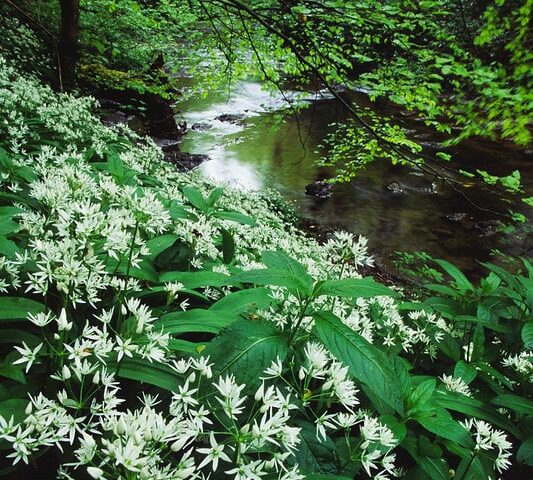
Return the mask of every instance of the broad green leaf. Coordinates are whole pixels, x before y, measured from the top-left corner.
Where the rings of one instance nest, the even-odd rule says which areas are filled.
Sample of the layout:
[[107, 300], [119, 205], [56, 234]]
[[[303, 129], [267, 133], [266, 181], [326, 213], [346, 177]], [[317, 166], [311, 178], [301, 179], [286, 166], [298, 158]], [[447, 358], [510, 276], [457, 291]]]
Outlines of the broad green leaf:
[[11, 259], [15, 257], [17, 253], [20, 253], [20, 250], [16, 244], [16, 243], [8, 239], [4, 236], [0, 235], [0, 255], [3, 255]]
[[300, 289], [305, 292], [306, 296], [310, 294], [314, 282], [312, 277], [304, 266], [283, 252], [276, 251], [264, 251], [261, 255], [262, 262], [270, 269], [286, 272], [288, 276], [292, 277], [301, 285]]
[[447, 390], [437, 389], [434, 396], [434, 401], [439, 405], [446, 409], [451, 410], [486, 421], [500, 428], [509, 432], [518, 438], [522, 438], [520, 432], [513, 423], [503, 416], [497, 413], [494, 408], [477, 399], [453, 392]]
[[158, 274], [149, 258], [147, 257], [142, 259], [137, 267], [132, 266], [128, 269], [126, 261], [122, 261], [111, 258], [107, 258], [106, 269], [109, 273], [119, 274], [128, 277], [136, 278], [142, 280], [148, 281], [154, 284], [158, 282]]
[[429, 410], [420, 410], [414, 413], [413, 418], [417, 420], [424, 428], [440, 437], [453, 441], [466, 448], [470, 448], [473, 447], [473, 443], [468, 432], [459, 422], [455, 421], [447, 411], [443, 408], [434, 408]]
[[222, 243], [222, 248], [223, 260], [225, 264], [229, 264], [233, 259], [235, 255], [235, 249], [236, 247], [234, 238], [232, 234], [227, 230], [221, 227]]
[[12, 416], [14, 421], [16, 423], [22, 422], [26, 416], [25, 414], [25, 410], [29, 402], [27, 399], [19, 398], [11, 398], [6, 400], [0, 401], [0, 416], [9, 421]]
[[308, 474], [304, 476], [306, 480], [351, 480], [351, 478], [349, 477], [342, 476], [335, 474]]
[[205, 347], [205, 344], [197, 343], [192, 342], [180, 339], [170, 338], [168, 344], [169, 349], [173, 351], [177, 351], [186, 353], [191, 354], [197, 354], [199, 351], [199, 347], [201, 346]]
[[533, 438], [530, 438], [523, 442], [518, 450], [517, 455], [517, 459], [519, 463], [524, 464], [529, 466], [533, 466]]
[[6, 216], [2, 217], [0, 217], [0, 235], [7, 235], [15, 232], [19, 230], [19, 224], [11, 219], [10, 217]]
[[403, 441], [401, 446], [406, 450], [425, 473], [433, 480], [449, 480], [449, 467], [443, 459], [430, 457], [421, 455], [418, 452], [418, 448], [416, 442], [413, 438], [408, 438]]
[[447, 318], [452, 318], [458, 315], [465, 314], [464, 308], [461, 303], [455, 300], [449, 298], [443, 297], [431, 297], [424, 300], [424, 304], [431, 307], [439, 313]]
[[316, 328], [319, 336], [323, 343], [335, 357], [349, 367], [349, 371], [354, 378], [365, 385], [397, 412], [403, 415], [403, 400], [401, 394], [401, 385], [394, 374], [394, 370], [387, 355], [341, 322], [337, 317], [329, 312], [321, 312], [314, 315]]
[[295, 453], [295, 461], [298, 465], [301, 472], [328, 474], [332, 474], [337, 471], [336, 462], [336, 451], [335, 446], [329, 437], [318, 439], [316, 435], [316, 429], [314, 424], [305, 420], [297, 420], [296, 425], [301, 428], [300, 435], [300, 442]]
[[521, 333], [521, 337], [524, 344], [524, 349], [529, 350], [533, 349], [533, 321], [530, 321], [525, 323], [522, 329]]
[[323, 295], [343, 297], [344, 298], [370, 298], [376, 296], [396, 296], [397, 294], [392, 290], [387, 287], [376, 282], [370, 277], [366, 277], [364, 278], [353, 278], [334, 280], [328, 280], [323, 282], [319, 287], [315, 293], [315, 296]]
[[238, 212], [234, 211], [217, 211], [212, 214], [212, 216], [221, 219], [235, 222], [244, 225], [255, 226], [256, 222], [253, 218]]
[[459, 322], [465, 322], [473, 324], [480, 325], [489, 329], [495, 331], [503, 333], [509, 333], [512, 331], [509, 327], [495, 323], [491, 321], [485, 320], [480, 319], [471, 315], [459, 315], [454, 318], [454, 321]]
[[2, 329], [0, 336], [0, 343], [14, 344], [18, 344], [23, 342], [30, 346], [35, 346], [43, 341], [41, 338], [34, 334], [24, 330], [14, 329]]
[[265, 321], [254, 321], [246, 319], [237, 321], [208, 344], [202, 353], [210, 357], [210, 361], [214, 363], [213, 371], [219, 376], [234, 375], [237, 382], [246, 385], [245, 389], [246, 393], [255, 392], [260, 383], [260, 377], [276, 358], [283, 360], [287, 354], [288, 344], [287, 334], [279, 331], [273, 323]]
[[22, 320], [27, 318], [30, 314], [34, 315], [45, 312], [46, 308], [43, 304], [27, 298], [21, 297], [9, 297], [0, 297], [0, 320]]
[[521, 397], [517, 395], [509, 394], [501, 394], [491, 400], [491, 403], [503, 407], [508, 408], [522, 414], [533, 416], [533, 401], [524, 397]]
[[435, 259], [434, 261], [453, 278], [457, 286], [461, 292], [474, 291], [475, 289], [471, 282], [467, 278], [456, 266], [444, 260], [440, 259]]
[[155, 324], [158, 329], [162, 328], [163, 332], [175, 335], [192, 332], [207, 332], [216, 334], [239, 318], [238, 314], [223, 310], [219, 311], [215, 311], [203, 309], [192, 309], [192, 310], [173, 312], [163, 315]]
[[261, 269], [246, 271], [235, 276], [235, 279], [239, 282], [260, 285], [268, 285], [284, 287], [296, 293], [298, 292], [302, 294], [308, 293], [305, 286], [298, 279], [293, 277], [283, 270], [273, 269], [270, 268], [266, 269]]
[[172, 369], [160, 363], [151, 363], [147, 360], [136, 358], [126, 358], [122, 359], [121, 363], [117, 367], [116, 363], [110, 362], [108, 366], [118, 368], [118, 376], [145, 383], [147, 383], [172, 392], [177, 390], [178, 382], [178, 376]]
[[207, 206], [211, 208], [213, 207], [223, 194], [224, 190], [224, 188], [220, 187], [216, 187], [218, 188], [213, 189], [209, 195], [206, 201]]
[[186, 186], [182, 188], [183, 194], [191, 204], [199, 210], [205, 213], [207, 209], [207, 205], [205, 200], [203, 196], [200, 191], [196, 188], [191, 186]]
[[161, 253], [165, 250], [170, 247], [179, 239], [178, 235], [174, 234], [165, 234], [153, 238], [146, 242], [146, 245], [150, 251], [150, 253], [147, 257], [153, 260]]
[[457, 363], [455, 367], [453, 376], [456, 378], [461, 378], [466, 384], [470, 384], [477, 376], [477, 371], [475, 367], [470, 364], [466, 363], [466, 362], [462, 360]]
[[270, 289], [263, 287], [246, 289], [230, 293], [223, 297], [213, 304], [210, 308], [211, 311], [217, 310], [224, 310], [229, 312], [240, 313], [247, 312], [247, 311], [267, 308], [274, 301], [271, 295]]
[[424, 406], [431, 398], [434, 391], [436, 387], [436, 379], [429, 379], [419, 384], [408, 396], [408, 405], [412, 408], [420, 408]]
[[237, 283], [234, 277], [231, 277], [222, 273], [209, 271], [185, 272], [164, 272], [159, 276], [159, 280], [161, 283], [174, 282], [178, 282], [183, 283], [184, 287], [192, 289], [196, 288], [209, 286], [214, 287], [219, 287], [231, 285]]

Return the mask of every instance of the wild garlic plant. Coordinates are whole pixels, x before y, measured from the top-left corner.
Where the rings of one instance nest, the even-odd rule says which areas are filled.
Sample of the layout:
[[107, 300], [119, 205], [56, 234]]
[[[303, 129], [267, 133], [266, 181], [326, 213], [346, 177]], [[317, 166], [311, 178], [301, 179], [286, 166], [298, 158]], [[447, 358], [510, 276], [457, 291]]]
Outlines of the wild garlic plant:
[[[531, 384], [531, 357], [526, 347], [531, 310], [526, 301], [530, 277], [520, 276], [515, 284], [502, 273], [478, 291], [444, 263], [457, 284], [433, 288], [451, 297], [412, 301], [399, 289], [386, 287], [359, 273], [373, 264], [365, 238], [339, 231], [322, 245], [302, 234], [277, 207], [281, 202], [274, 194], [217, 186], [195, 173], [178, 173], [151, 140], [139, 137], [123, 127], [108, 129], [90, 112], [95, 100], [55, 93], [34, 78], [26, 77], [0, 56], [0, 324], [2, 328], [0, 403], [0, 439], [9, 452], [4, 466], [44, 465], [41, 455], [55, 458], [49, 478], [140, 479], [231, 478], [240, 479], [302, 479], [317, 473], [326, 478], [402, 478], [417, 472], [423, 478], [446, 478], [453, 468], [459, 480], [495, 477], [508, 467], [519, 443], [518, 459], [527, 458], [527, 431], [531, 405], [517, 394]], [[501, 309], [474, 322], [471, 311], [483, 303]], [[502, 300], [497, 288], [504, 283], [514, 296]], [[523, 341], [511, 341], [513, 329], [524, 328]]]

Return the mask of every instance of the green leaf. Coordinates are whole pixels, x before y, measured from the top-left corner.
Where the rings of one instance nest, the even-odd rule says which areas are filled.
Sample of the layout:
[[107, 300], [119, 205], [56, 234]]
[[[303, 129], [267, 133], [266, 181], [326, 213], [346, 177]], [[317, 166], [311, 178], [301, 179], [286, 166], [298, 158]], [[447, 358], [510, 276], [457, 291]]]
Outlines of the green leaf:
[[491, 403], [503, 407], [508, 408], [522, 414], [533, 416], [533, 401], [526, 398], [511, 394], [501, 394], [491, 400]]
[[19, 224], [10, 218], [6, 216], [2, 217], [0, 217], [0, 235], [5, 235], [10, 234], [16, 232], [19, 228]]
[[420, 384], [412, 391], [408, 397], [407, 401], [410, 408], [420, 408], [424, 406], [431, 398], [434, 391], [436, 387], [436, 379], [428, 379]]
[[0, 337], [0, 343], [12, 344], [16, 344], [24, 342], [29, 346], [35, 346], [40, 343], [41, 343], [42, 339], [38, 336], [24, 330], [14, 329], [2, 329]]
[[23, 370], [25, 366], [18, 364], [12, 364], [18, 357], [18, 352], [13, 351], [8, 354], [0, 364], [0, 375], [13, 380], [22, 384], [26, 384], [26, 378], [25, 374]]
[[305, 420], [297, 420], [296, 425], [301, 428], [300, 435], [300, 442], [296, 451], [294, 459], [303, 473], [310, 472], [325, 474], [332, 474], [337, 471], [336, 462], [336, 450], [332, 440], [327, 436], [325, 440], [317, 438], [315, 425], [310, 422]]
[[199, 332], [218, 333], [224, 328], [228, 326], [239, 318], [238, 314], [222, 310], [216, 311], [201, 309], [192, 309], [192, 310], [173, 312], [163, 315], [155, 324], [158, 329], [162, 328], [163, 332], [175, 335], [192, 332]]
[[323, 295], [343, 297], [344, 298], [370, 298], [376, 296], [396, 296], [397, 294], [387, 287], [376, 282], [370, 277], [363, 278], [353, 278], [334, 280], [328, 280], [323, 282], [319, 287], [315, 293], [315, 296]]
[[0, 320], [25, 320], [30, 314], [34, 315], [45, 312], [46, 307], [42, 304], [33, 300], [22, 297], [0, 297]]
[[351, 480], [351, 478], [350, 477], [340, 476], [336, 474], [308, 474], [304, 476], [306, 480]]
[[316, 328], [319, 336], [323, 343], [336, 358], [347, 366], [352, 376], [370, 389], [386, 403], [396, 411], [403, 415], [403, 402], [401, 394], [401, 385], [394, 374], [394, 370], [387, 355], [341, 322], [336, 316], [329, 312], [322, 312], [314, 314]]
[[228, 374], [233, 374], [237, 382], [246, 385], [245, 389], [246, 393], [255, 392], [260, 383], [260, 378], [265, 370], [271, 365], [272, 361], [278, 358], [283, 361], [287, 353], [288, 345], [288, 338], [286, 334], [278, 330], [273, 323], [265, 321], [252, 321], [248, 319], [237, 321], [208, 344], [202, 353], [210, 357], [210, 361], [214, 363], [214, 372], [219, 376], [224, 376]]
[[[146, 360], [134, 357], [135, 358], [123, 358], [118, 367], [118, 376], [132, 380], [135, 380], [143, 383], [147, 383], [172, 392], [177, 390], [178, 383], [178, 376], [172, 369], [160, 363], [151, 363]], [[116, 363], [110, 362], [109, 364], [110, 368], [117, 368]]]
[[520, 432], [513, 423], [503, 416], [497, 413], [494, 408], [486, 404], [479, 400], [460, 394], [446, 390], [436, 389], [434, 397], [434, 401], [439, 405], [447, 409], [459, 412], [468, 416], [474, 417], [488, 422], [500, 428], [509, 432], [517, 438], [521, 438]]
[[408, 438], [403, 441], [401, 446], [407, 451], [424, 472], [428, 475], [431, 480], [449, 480], [449, 476], [448, 474], [449, 468], [447, 464], [443, 459], [424, 456], [419, 454], [417, 444], [415, 438]]
[[179, 272], [165, 272], [160, 275], [159, 280], [161, 283], [174, 282], [178, 282], [183, 283], [184, 287], [194, 289], [194, 288], [210, 286], [213, 287], [219, 287], [232, 285], [238, 282], [235, 279], [222, 273], [209, 271], [185, 272]]
[[477, 376], [477, 371], [475, 367], [461, 360], [462, 361], [457, 362], [456, 367], [455, 365], [453, 377], [456, 378], [461, 378], [466, 384], [470, 384]]
[[0, 236], [0, 254], [5, 256], [11, 259], [15, 258], [16, 254], [21, 252], [17, 245], [12, 241], [1, 235]]
[[274, 300], [271, 296], [271, 292], [269, 288], [261, 287], [241, 290], [230, 293], [220, 299], [211, 306], [209, 310], [213, 311], [224, 310], [229, 312], [240, 313], [246, 312], [251, 310], [264, 309], [268, 307]]
[[222, 248], [223, 260], [225, 264], [229, 264], [233, 259], [235, 255], [235, 249], [236, 245], [232, 234], [227, 230], [221, 227], [222, 243]]
[[304, 286], [298, 279], [293, 277], [283, 270], [278, 270], [268, 268], [270, 269], [261, 269], [246, 271], [235, 276], [235, 280], [242, 283], [247, 283], [259, 285], [268, 285], [279, 286], [287, 288], [291, 291], [296, 293], [299, 292], [303, 294], [308, 293]]
[[[458, 315], [466, 313], [461, 303], [455, 300], [444, 297], [431, 297], [424, 300], [424, 304], [432, 308], [442, 315], [448, 318], [452, 318]], [[456, 293], [452, 291], [452, 293]]]
[[261, 255], [262, 262], [270, 269], [278, 271], [284, 271], [289, 276], [290, 276], [299, 282], [301, 286], [301, 290], [310, 295], [314, 282], [312, 277], [304, 266], [283, 252], [277, 251], [264, 251]]
[[521, 333], [521, 337], [524, 344], [524, 349], [529, 350], [533, 349], [533, 321], [530, 321], [525, 323], [522, 329]]
[[517, 459], [519, 463], [524, 464], [529, 466], [533, 466], [533, 438], [530, 438], [523, 442], [518, 450], [517, 455]]
[[150, 251], [148, 258], [153, 261], [157, 256], [170, 247], [179, 239], [178, 235], [174, 234], [165, 234], [153, 238], [146, 242], [146, 245]]
[[460, 270], [454, 265], [444, 260], [440, 259], [433, 260], [454, 279], [457, 286], [461, 292], [472, 291], [476, 290], [472, 284]]
[[208, 207], [204, 198], [200, 191], [196, 188], [191, 186], [186, 186], [182, 188], [183, 194], [191, 204], [199, 210], [205, 213]]
[[224, 188], [220, 187], [216, 187], [218, 188], [213, 189], [208, 197], [206, 201], [207, 206], [211, 208], [213, 208], [217, 202], [223, 194], [224, 190]]
[[27, 399], [17, 398], [11, 398], [0, 402], [0, 416], [9, 421], [10, 418], [13, 417], [15, 423], [19, 423], [23, 421], [26, 417], [25, 410], [29, 402]]
[[235, 222], [241, 224], [252, 226], [256, 226], [256, 221], [251, 217], [245, 215], [239, 212], [233, 211], [220, 211], [212, 213], [212, 216], [221, 219]]
[[453, 419], [449, 413], [443, 408], [432, 408], [434, 409], [417, 411], [413, 416], [424, 428], [440, 437], [453, 441], [466, 448], [470, 448], [473, 447], [473, 442], [468, 432], [463, 426]]

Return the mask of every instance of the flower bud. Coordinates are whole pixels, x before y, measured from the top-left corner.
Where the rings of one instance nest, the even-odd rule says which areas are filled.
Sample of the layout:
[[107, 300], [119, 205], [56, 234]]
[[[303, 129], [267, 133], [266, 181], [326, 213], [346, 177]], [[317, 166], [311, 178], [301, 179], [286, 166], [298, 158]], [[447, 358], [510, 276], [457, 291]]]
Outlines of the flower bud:
[[116, 425], [116, 431], [118, 435], [123, 435], [126, 431], [127, 427], [124, 420], [122, 416], [121, 416], [118, 421]]
[[104, 474], [103, 470], [97, 467], [94, 467], [91, 466], [87, 467], [87, 472], [92, 479], [99, 480], [103, 478], [104, 478]]
[[64, 365], [62, 369], [62, 376], [63, 380], [68, 380], [72, 377], [70, 369], [65, 365]]

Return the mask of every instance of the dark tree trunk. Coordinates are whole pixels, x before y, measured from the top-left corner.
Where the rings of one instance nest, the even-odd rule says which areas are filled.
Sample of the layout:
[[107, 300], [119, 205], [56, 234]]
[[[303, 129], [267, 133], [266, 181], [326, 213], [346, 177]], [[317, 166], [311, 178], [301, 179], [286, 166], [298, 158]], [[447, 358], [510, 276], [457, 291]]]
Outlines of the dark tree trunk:
[[61, 74], [61, 79], [63, 88], [68, 89], [72, 88], [75, 78], [75, 72], [78, 54], [79, 18], [79, 0], [60, 0], [61, 14], [61, 25], [58, 46], [59, 67]]

